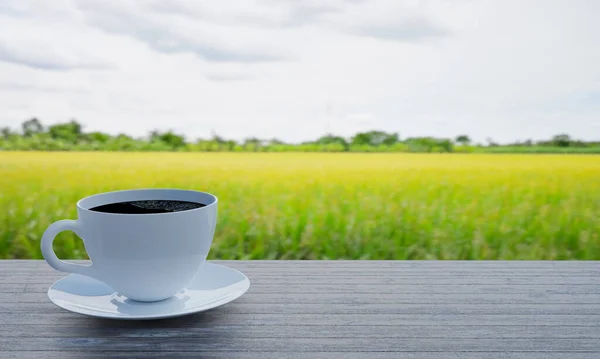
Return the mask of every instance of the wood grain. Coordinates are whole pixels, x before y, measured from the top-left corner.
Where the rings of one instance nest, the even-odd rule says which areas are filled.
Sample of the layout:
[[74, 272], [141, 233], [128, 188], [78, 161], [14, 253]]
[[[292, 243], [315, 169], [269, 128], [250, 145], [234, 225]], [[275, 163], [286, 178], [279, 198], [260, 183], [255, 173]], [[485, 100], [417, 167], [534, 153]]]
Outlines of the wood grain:
[[600, 357], [600, 262], [582, 261], [303, 261], [214, 261], [243, 271], [251, 280], [251, 289], [238, 300], [207, 312], [174, 319], [134, 322], [97, 319], [68, 312], [51, 304], [46, 295], [49, 286], [65, 274], [52, 270], [44, 261], [0, 261], [0, 358], [100, 358], [108, 356], [118, 358], [172, 358], [199, 355], [204, 358], [375, 358], [439, 359], [514, 358], [562, 358], [587, 359]]
[[115, 358], [119, 359], [142, 358], [160, 359], [183, 358], [224, 359], [327, 359], [335, 358], [358, 359], [366, 358], [371, 359], [450, 359], [567, 359], [599, 359], [596, 352], [482, 352], [426, 352], [422, 351], [416, 352], [353, 352], [292, 352], [288, 351], [278, 352], [274, 351], [264, 352], [250, 352], [218, 351], [197, 353], [193, 352], [111, 352], [109, 356], [103, 352], [49, 351], [0, 351], [0, 358], [29, 359], [94, 359]]

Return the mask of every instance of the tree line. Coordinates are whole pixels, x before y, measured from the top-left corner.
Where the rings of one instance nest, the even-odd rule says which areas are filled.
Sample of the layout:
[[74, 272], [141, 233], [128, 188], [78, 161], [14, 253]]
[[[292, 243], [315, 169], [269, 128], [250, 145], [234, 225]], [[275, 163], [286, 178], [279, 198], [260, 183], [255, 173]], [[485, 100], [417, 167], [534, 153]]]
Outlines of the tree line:
[[75, 151], [173, 151], [226, 152], [290, 152], [294, 151], [309, 152], [488, 152], [567, 152], [600, 153], [600, 141], [583, 141], [572, 139], [568, 134], [559, 134], [547, 140], [540, 141], [524, 140], [501, 146], [489, 138], [485, 144], [475, 144], [468, 135], [462, 134], [454, 138], [412, 137], [401, 139], [399, 134], [376, 130], [357, 133], [349, 138], [328, 134], [315, 140], [298, 143], [288, 143], [274, 138], [270, 139], [248, 138], [242, 141], [227, 139], [214, 133], [211, 138], [188, 140], [184, 135], [169, 131], [152, 131], [145, 137], [135, 138], [125, 134], [112, 135], [101, 132], [85, 132], [81, 123], [76, 120], [45, 126], [35, 117], [23, 122], [18, 130], [7, 127], [0, 128], [0, 150]]

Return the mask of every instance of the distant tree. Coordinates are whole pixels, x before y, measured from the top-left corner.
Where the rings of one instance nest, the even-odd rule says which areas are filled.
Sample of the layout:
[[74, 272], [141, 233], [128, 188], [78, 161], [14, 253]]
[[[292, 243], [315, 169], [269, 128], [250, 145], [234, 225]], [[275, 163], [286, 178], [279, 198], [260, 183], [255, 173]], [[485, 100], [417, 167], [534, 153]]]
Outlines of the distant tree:
[[8, 139], [15, 134], [14, 133], [9, 127], [4, 127], [0, 129], [0, 133], [4, 139]]
[[225, 139], [217, 134], [214, 130], [212, 131], [211, 132], [211, 136], [212, 140], [218, 143], [224, 143], [225, 141]]
[[114, 138], [116, 141], [120, 141], [122, 142], [127, 141], [131, 141], [135, 140], [130, 136], [122, 133], [120, 134], [119, 134]]
[[441, 148], [443, 152], [453, 152], [453, 144], [451, 140], [452, 139], [438, 139], [436, 145]]
[[152, 130], [149, 134], [148, 139], [149, 137], [150, 142], [160, 141], [160, 132], [157, 130]]
[[325, 146], [321, 149], [327, 152], [340, 152], [347, 151], [347, 148], [342, 144], [338, 142], [334, 142], [326, 145], [322, 145]]
[[43, 132], [43, 127], [41, 123], [38, 119], [35, 117], [23, 122], [21, 126], [22, 126], [23, 135], [26, 137], [30, 137], [35, 134]]
[[[152, 130], [149, 135], [149, 139], [151, 143], [156, 142], [161, 142], [167, 146], [173, 149], [180, 149], [186, 146], [185, 138], [181, 135], [179, 135], [170, 130], [166, 132], [162, 133], [157, 130]], [[155, 148], [159, 148], [156, 145]]]
[[90, 132], [92, 133], [88, 133], [84, 136], [89, 142], [105, 143], [110, 140], [111, 136], [108, 134], [100, 132]]
[[183, 136], [176, 134], [171, 131], [168, 131], [168, 132], [161, 134], [160, 137], [161, 140], [172, 148], [177, 149], [185, 146], [185, 139]]
[[[318, 144], [324, 146], [329, 149], [333, 148], [343, 148], [342, 152], [343, 151], [347, 151], [349, 147], [349, 143], [348, 142], [345, 138], [331, 134], [327, 134], [327, 135], [321, 137], [314, 142]], [[337, 145], [334, 147], [332, 147], [329, 145]]]
[[351, 139], [351, 145], [354, 147], [368, 145], [370, 144], [371, 140], [370, 136], [366, 133], [356, 133]]
[[285, 142], [276, 138], [272, 138], [267, 141], [268, 146], [269, 145], [284, 145], [285, 143]]
[[[186, 142], [184, 136], [171, 131], [163, 132], [156, 130], [149, 133], [149, 137], [133, 138], [124, 134], [114, 136], [98, 131], [85, 134], [80, 123], [75, 120], [44, 127], [36, 117], [21, 123], [21, 130], [14, 131], [7, 127], [0, 128], [0, 150], [39, 150], [58, 151], [79, 150], [140, 151], [231, 151], [278, 152], [291, 151], [314, 152], [339, 152], [343, 151], [362, 152], [490, 152], [500, 153], [510, 151], [516, 152], [541, 153], [567, 152], [594, 153], [600, 151], [600, 142], [577, 140], [564, 133], [556, 135], [551, 138], [534, 142], [530, 139], [499, 144], [488, 137], [486, 146], [493, 147], [484, 149], [485, 145], [478, 143], [472, 144], [468, 135], [462, 134], [453, 139], [429, 137], [414, 137], [400, 141], [399, 134], [375, 130], [357, 133], [349, 139], [328, 133], [315, 140], [291, 144], [275, 138], [263, 140], [252, 136], [239, 143], [233, 140], [228, 140], [212, 131], [212, 138], [195, 142]], [[455, 148], [454, 143], [464, 145]]]
[[407, 138], [405, 142], [407, 145], [408, 151], [413, 152], [453, 152], [454, 148], [452, 140], [447, 138], [421, 137], [414, 137], [412, 138]]
[[137, 149], [141, 144], [130, 136], [121, 133], [114, 137], [110, 139], [107, 143], [107, 147], [112, 150], [123, 151], [129, 151]]
[[245, 139], [243, 145], [246, 150], [250, 150], [255, 151], [255, 152], [259, 150], [262, 142], [261, 140], [255, 137], [253, 137]]
[[216, 144], [217, 150], [225, 149], [227, 141], [222, 137], [218, 135], [215, 131], [212, 131], [212, 137], [211, 141], [215, 144]]
[[471, 140], [469, 136], [464, 134], [456, 137], [455, 142], [460, 144], [464, 146], [467, 145], [471, 144]]
[[53, 139], [62, 140], [68, 143], [75, 144], [82, 136], [82, 125], [75, 120], [71, 120], [70, 122], [66, 123], [59, 124], [53, 125], [48, 128], [48, 132]]
[[381, 144], [388, 146], [392, 146], [397, 143], [400, 142], [399, 134], [397, 133], [388, 133], [383, 139], [381, 142]]
[[406, 141], [411, 152], [432, 152], [434, 147], [436, 146], [436, 139], [432, 137], [414, 137], [412, 138], [407, 138]]
[[558, 134], [553, 137], [551, 142], [556, 146], [561, 147], [569, 147], [572, 141], [571, 137], [567, 134]]
[[488, 137], [486, 140], [488, 144], [489, 147], [495, 147], [499, 146], [492, 138]]
[[334, 134], [326, 134], [315, 141], [313, 142], [320, 144], [328, 144], [339, 143], [343, 144], [348, 142], [343, 137], [332, 135]]
[[570, 145], [568, 146], [573, 147], [580, 147], [578, 148], [588, 147], [588, 143], [585, 142], [580, 140], [571, 140]]
[[218, 149], [214, 148], [213, 147], [213, 141], [200, 138], [196, 141], [196, 145], [195, 147], [200, 151], [206, 152], [209, 151], [215, 151]]
[[234, 140], [228, 140], [226, 141], [225, 142], [225, 148], [226, 150], [231, 152], [234, 151], [237, 145], [237, 142]]
[[351, 145], [356, 146], [368, 145], [369, 146], [392, 145], [399, 142], [399, 135], [396, 133], [389, 133], [382, 131], [367, 131], [369, 132], [358, 133], [352, 137], [351, 141]]

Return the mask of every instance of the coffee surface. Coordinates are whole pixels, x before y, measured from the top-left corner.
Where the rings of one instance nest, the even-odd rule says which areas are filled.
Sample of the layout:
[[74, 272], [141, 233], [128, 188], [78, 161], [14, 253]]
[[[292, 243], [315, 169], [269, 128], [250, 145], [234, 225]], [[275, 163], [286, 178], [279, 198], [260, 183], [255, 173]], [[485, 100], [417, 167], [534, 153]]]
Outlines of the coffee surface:
[[90, 211], [119, 214], [145, 214], [168, 213], [190, 210], [206, 206], [204, 204], [197, 202], [170, 200], [142, 200], [140, 201], [131, 201], [111, 203], [91, 208]]

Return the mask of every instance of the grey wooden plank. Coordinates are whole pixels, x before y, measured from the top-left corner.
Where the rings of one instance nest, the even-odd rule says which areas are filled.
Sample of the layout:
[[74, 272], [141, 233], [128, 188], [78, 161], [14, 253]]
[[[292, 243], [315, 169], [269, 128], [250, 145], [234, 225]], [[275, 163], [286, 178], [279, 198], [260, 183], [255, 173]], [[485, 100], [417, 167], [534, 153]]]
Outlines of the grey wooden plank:
[[[272, 293], [264, 292], [260, 293], [251, 288], [248, 294], [239, 299], [235, 303], [280, 304], [334, 305], [339, 304], [358, 305], [369, 304], [373, 305], [380, 304], [393, 304], [397, 305], [410, 304], [462, 304], [466, 305], [505, 304], [534, 304], [538, 305], [561, 304], [568, 304], [574, 306], [581, 304], [598, 304], [600, 300], [600, 294], [594, 293], [587, 293], [581, 290], [567, 290], [544, 287], [540, 288], [528, 288], [518, 293], [513, 292], [471, 293], [469, 289], [465, 289], [464, 292], [444, 293], [437, 291], [417, 291], [409, 293], [379, 293], [375, 296], [371, 293], [356, 292], [352, 293], [320, 293], [316, 295], [312, 293]], [[3, 308], [7, 308], [13, 303], [20, 303], [24, 305], [31, 305], [50, 304], [45, 292], [32, 293], [28, 292], [16, 293], [0, 293], [0, 312]]]
[[565, 351], [580, 352], [600, 351], [600, 341], [593, 339], [501, 339], [497, 338], [475, 339], [464, 338], [459, 341], [453, 338], [449, 339], [411, 338], [298, 338], [294, 337], [280, 338], [242, 338], [234, 337], [202, 338], [194, 337], [150, 339], [129, 337], [125, 338], [39, 338], [29, 341], [23, 341], [16, 338], [0, 338], [0, 348], [7, 351], [14, 350], [29, 350], [34, 351], [51, 350], [74, 351], [91, 351], [118, 352], [143, 350], [164, 352], [173, 351], [256, 351], [325, 352], [329, 351], [342, 352], [411, 352], [427, 350], [433, 352], [471, 351], [482, 352], [535, 351], [545, 352], [550, 351]]
[[337, 267], [360, 267], [383, 266], [396, 267], [400, 266], [413, 267], [424, 267], [428, 268], [453, 266], [468, 267], [499, 267], [503, 268], [510, 267], [562, 267], [599, 266], [598, 261], [588, 260], [358, 260], [342, 259], [340, 260], [249, 260], [244, 261], [232, 260], [214, 260], [215, 262], [226, 263], [238, 263], [239, 265], [254, 266], [285, 266], [292, 265], [295, 267], [300, 267], [305, 266], [314, 267], [315, 265]]
[[354, 268], [359, 267], [379, 267], [383, 266], [396, 267], [424, 267], [428, 268], [454, 266], [467, 267], [499, 267], [504, 268], [509, 267], [571, 267], [592, 266], [598, 268], [599, 264], [598, 261], [586, 260], [348, 260], [342, 259], [340, 260], [250, 260], [245, 261], [229, 260], [215, 260], [215, 262], [235, 264], [249, 266], [285, 266], [292, 265], [299, 268], [306, 266], [312, 267], [319, 266], [343, 267], [345, 266]]
[[[572, 274], [597, 274], [600, 270], [600, 263], [595, 261], [583, 262], [555, 262], [568, 264], [547, 265], [536, 267], [518, 265], [519, 262], [511, 261], [498, 262], [504, 264], [487, 265], [483, 262], [471, 261], [446, 263], [441, 265], [437, 262], [417, 262], [421, 265], [407, 265], [406, 261], [398, 261], [398, 263], [378, 262], [373, 263], [369, 262], [364, 265], [334, 265], [326, 261], [313, 261], [294, 263], [291, 268], [289, 262], [272, 261], [276, 263], [253, 264], [255, 261], [209, 261], [243, 270], [252, 270], [255, 274], [274, 275], [286, 274], [291, 275], [344, 275], [344, 273], [366, 275], [390, 274], [399, 275], [405, 274], [414, 275], [427, 275], [433, 273], [464, 274], [468, 275], [481, 273], [488, 274]], [[45, 261], [38, 260], [34, 261], [0, 261], [0, 269], [9, 268], [12, 273], [60, 273], [52, 269]], [[72, 261], [76, 263], [91, 264], [87, 261]], [[357, 263], [365, 263], [358, 260]], [[302, 269], [299, 273], [296, 269]], [[8, 266], [7, 262], [13, 263]]]
[[[472, 352], [427, 352], [423, 351], [417, 352], [312, 352], [308, 355], [304, 352], [275, 351], [265, 352], [250, 352], [218, 351], [210, 352], [206, 351], [201, 353], [201, 358], [206, 359], [324, 359], [338, 358], [351, 359], [448, 359], [582, 359], [598, 359], [598, 354], [594, 352]], [[32, 351], [0, 351], [0, 358], [31, 359], [37, 359], [41, 358], [50, 359], [90, 359], [107, 358], [106, 354], [99, 352]], [[193, 352], [168, 352], [164, 353], [158, 352], [131, 351], [119, 353], [111, 352], [109, 358], [122, 359], [146, 358], [157, 359], [185, 358], [196, 357]]]
[[392, 329], [388, 326], [364, 326], [358, 329], [352, 326], [326, 325], [292, 325], [274, 326], [234, 324], [230, 325], [192, 326], [180, 327], [179, 322], [165, 321], [159, 323], [104, 321], [96, 322], [92, 320], [74, 325], [50, 324], [39, 325], [5, 324], [0, 328], [0, 337], [29, 338], [48, 338], [99, 337], [108, 338], [112, 337], [129, 338], [218, 338], [222, 337], [243, 338], [284, 338], [288, 337], [305, 338], [392, 338], [402, 339], [417, 338], [440, 339], [487, 339], [491, 338], [506, 339], [600, 339], [600, 325], [595, 327], [571, 326], [481, 326], [403, 325]]
[[[236, 261], [210, 260], [210, 262], [222, 264], [241, 269], [266, 269], [271, 270], [275, 268], [292, 272], [298, 269], [309, 272], [320, 271], [327, 269], [332, 271], [349, 270], [362, 273], [367, 270], [400, 272], [412, 269], [416, 271], [420, 270], [431, 271], [446, 269], [465, 271], [492, 271], [499, 270], [503, 271], [526, 270], [571, 270], [576, 271], [585, 270], [600, 271], [600, 261], [453, 261], [449, 260], [437, 261], [411, 261], [407, 260], [397, 261], [388, 260], [381, 261], [359, 260], [308, 260], [292, 261], [280, 260], [274, 261], [264, 260]], [[0, 261], [0, 268], [9, 267], [13, 269], [17, 266], [19, 270], [38, 269], [46, 269], [51, 270], [43, 260], [15, 260], [13, 261]], [[80, 261], [76, 260], [72, 262], [87, 263], [89, 261]]]
[[[566, 325], [589, 326], [598, 326], [600, 322], [600, 314], [570, 315], [520, 315], [516, 314], [480, 315], [417, 314], [399, 314], [395, 313], [383, 314], [304, 314], [282, 313], [278, 314], [268, 313], [229, 313], [227, 308], [236, 304], [231, 303], [226, 306], [221, 307], [202, 313], [185, 317], [199, 325], [206, 324], [212, 324], [233, 325], [242, 323], [248, 325], [338, 325], [357, 326], [382, 325], [392, 326], [411, 325], [443, 325], [447, 326], [460, 325], [517, 325], [526, 326], [549, 325], [557, 326]], [[7, 324], [43, 324], [56, 323], [65, 325], [82, 321], [89, 321], [88, 317], [71, 313], [66, 311], [46, 312], [28, 312], [0, 313], [0, 323]]]
[[[541, 305], [537, 303], [533, 304], [468, 304], [458, 303], [452, 304], [442, 303], [434, 305], [418, 303], [401, 304], [393, 303], [380, 304], [364, 303], [360, 304], [352, 303], [333, 304], [327, 303], [312, 304], [308, 303], [293, 304], [287, 303], [248, 303], [241, 299], [236, 302], [223, 308], [225, 312], [232, 314], [236, 313], [271, 314], [404, 314], [453, 315], [586, 315], [600, 314], [600, 304], [551, 304]], [[32, 310], [31, 303], [0, 303], [0, 313], [6, 313], [27, 312]], [[59, 313], [65, 311], [48, 301], [40, 304], [38, 308], [46, 313]]]
[[[521, 268], [582, 267], [600, 267], [599, 261], [585, 260], [352, 260], [346, 259], [324, 260], [262, 260], [258, 259], [250, 260], [219, 260], [209, 259], [210, 262], [243, 267], [287, 267], [292, 266], [296, 268], [301, 268], [305, 266], [313, 268], [320, 267], [333, 267], [337, 268], [346, 267], [354, 268], [387, 266], [392, 268], [409, 267], [423, 267], [427, 268], [446, 267], [460, 267], [464, 268], [473, 267], [480, 268], [485, 267], [508, 268], [517, 267]], [[43, 266], [47, 265], [43, 260], [17, 259], [15, 260], [4, 260], [0, 261], [0, 268], [4, 266], [12, 267], [13, 265], [24, 266]], [[78, 260], [64, 259], [66, 260], [79, 263], [85, 263], [90, 262], [85, 260]]]
[[[596, 278], [600, 275], [600, 271], [596, 273], [591, 271], [584, 273], [574, 272], [570, 274], [563, 272], [545, 273], [539, 272], [535, 273], [519, 272], [475, 272], [439, 271], [423, 273], [398, 273], [392, 274], [383, 272], [351, 273], [344, 271], [321, 273], [316, 272], [299, 274], [303, 271], [295, 271], [291, 273], [273, 273], [273, 271], [265, 270], [258, 271], [250, 269], [252, 278], [256, 280], [271, 281], [284, 279], [288, 281], [302, 281], [313, 280], [347, 282], [357, 278], [362, 282], [377, 280], [386, 277], [390, 280], [400, 281], [411, 280], [420, 280], [428, 278], [476, 281], [484, 279], [491, 279], [495, 280], [508, 278], [519, 280], [531, 278], [537, 278], [544, 280], [556, 279], [562, 281], [572, 278], [584, 280], [591, 277]], [[28, 272], [12, 272], [5, 274], [0, 273], [0, 283], [20, 283], [26, 280], [39, 283], [57, 280], [69, 274], [55, 271], [49, 272], [40, 270]], [[247, 269], [242, 269], [245, 274], [250, 273]]]
[[141, 322], [125, 322], [95, 319], [67, 312], [49, 303], [45, 293], [52, 282], [65, 275], [50, 269], [44, 261], [0, 262], [0, 348], [7, 357], [73, 356], [102, 355], [103, 350], [122, 357], [158, 357], [169, 351], [169, 357], [199, 352], [205, 357], [223, 358], [274, 357], [331, 357], [332, 353], [348, 358], [409, 357], [420, 358], [522, 358], [599, 358], [600, 328], [600, 263], [579, 261], [565, 262], [543, 262], [381, 261], [218, 261], [244, 271], [253, 282], [250, 291], [237, 301], [205, 313], [170, 320]]
[[[284, 276], [292, 278], [299, 277], [311, 277], [315, 276], [326, 277], [375, 277], [380, 275], [399, 277], [405, 276], [414, 277], [437, 276], [452, 276], [456, 277], [465, 276], [515, 277], [528, 276], [593, 276], [600, 274], [600, 268], [569, 268], [565, 269], [555, 268], [530, 269], [526, 268], [505, 268], [501, 269], [491, 268], [483, 268], [479, 270], [475, 268], [468, 269], [455, 267], [428, 269], [412, 268], [396, 268], [390, 269], [375, 267], [361, 269], [353, 268], [301, 268], [297, 270], [286, 267], [259, 268], [228, 265], [241, 271], [252, 271], [253, 275], [261, 277], [280, 277]], [[35, 274], [41, 276], [55, 275], [59, 276], [65, 274], [44, 266], [34, 268], [16, 268], [10, 271], [10, 276], [21, 276]], [[6, 272], [0, 268], [0, 275]]]
[[[362, 285], [375, 286], [404, 285], [426, 285], [430, 286], [439, 285], [527, 285], [533, 284], [538, 285], [600, 285], [600, 275], [578, 276], [523, 276], [513, 277], [509, 275], [503, 276], [488, 276], [484, 275], [472, 276], [454, 276], [440, 275], [418, 276], [349, 276], [345, 277], [339, 276], [332, 277], [320, 276], [303, 277], [299, 276], [290, 277], [286, 276], [258, 276], [252, 273], [251, 278], [253, 283], [261, 285], [302, 286], [341, 286]], [[26, 283], [30, 285], [45, 284], [55, 281], [65, 275], [48, 277], [32, 274], [23, 276], [15, 276], [0, 278], [0, 282], [6, 285]]]
[[[288, 277], [293, 279], [306, 278], [330, 278], [334, 279], [358, 277], [371, 278], [386, 276], [391, 278], [402, 277], [420, 278], [433, 276], [438, 277], [506, 277], [514, 278], [523, 277], [577, 277], [596, 276], [600, 274], [600, 269], [538, 269], [534, 270], [528, 269], [498, 269], [490, 268], [483, 270], [466, 270], [458, 268], [438, 268], [434, 270], [430, 270], [411, 268], [391, 270], [379, 268], [372, 268], [368, 270], [340, 268], [316, 269], [307, 268], [299, 271], [285, 267], [281, 268], [236, 268], [242, 271], [250, 270], [255, 277], [268, 278]], [[21, 278], [34, 275], [38, 277], [46, 278], [59, 277], [67, 273], [57, 271], [49, 267], [41, 267], [39, 268], [20, 268], [8, 269], [0, 272], [0, 281], [9, 280], [16, 277]]]
[[[470, 284], [438, 284], [428, 285], [426, 281], [400, 285], [374, 285], [364, 284], [330, 285], [319, 284], [313, 285], [309, 283], [300, 284], [294, 283], [280, 285], [254, 281], [250, 274], [251, 289], [254, 294], [263, 294], [276, 292], [294, 294], [347, 293], [367, 293], [390, 294], [415, 293], [431, 294], [436, 293], [530, 293], [534, 291], [551, 291], [578, 294], [600, 294], [600, 284], [577, 284], [573, 285], [565, 284], [536, 284], [533, 280], [528, 284], [480, 284], [476, 285]], [[46, 293], [52, 282], [46, 283], [25, 283], [20, 284], [14, 283], [2, 284], [2, 293]]]

